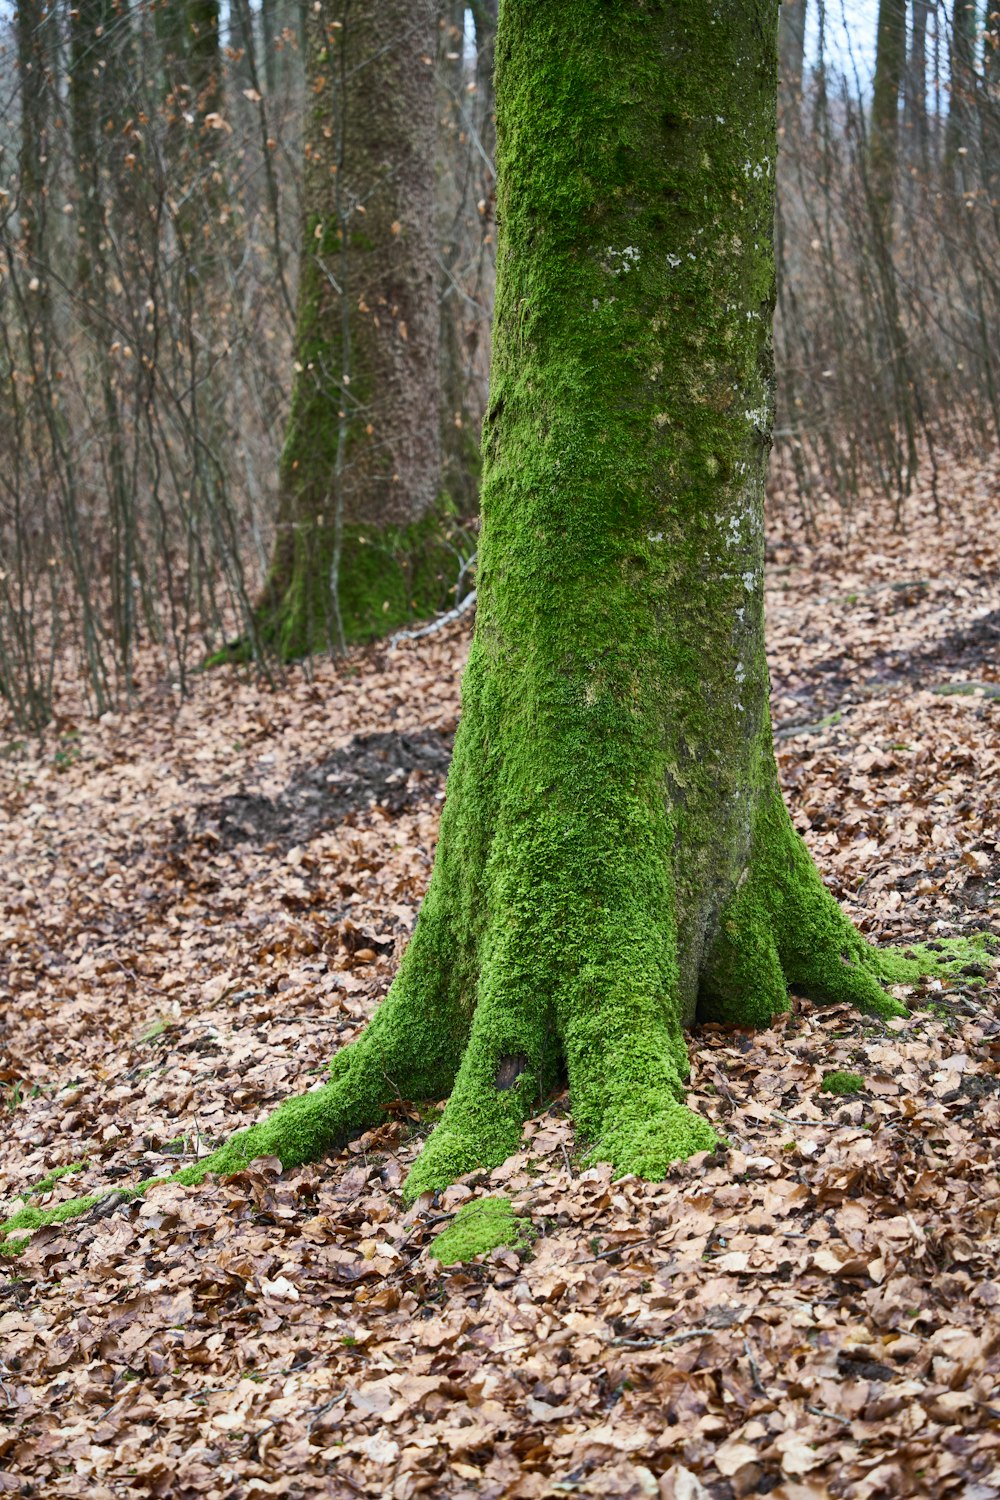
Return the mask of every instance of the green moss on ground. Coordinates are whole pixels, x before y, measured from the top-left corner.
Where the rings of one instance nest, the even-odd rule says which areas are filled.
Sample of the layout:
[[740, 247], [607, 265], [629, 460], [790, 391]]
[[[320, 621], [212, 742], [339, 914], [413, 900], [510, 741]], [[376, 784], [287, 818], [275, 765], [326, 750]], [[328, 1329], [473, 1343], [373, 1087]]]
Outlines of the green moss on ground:
[[26, 1190], [26, 1196], [31, 1197], [41, 1196], [51, 1191], [59, 1180], [83, 1170], [87, 1164], [86, 1159], [82, 1161], [65, 1165], [54, 1169], [36, 1183]]
[[847, 1071], [833, 1071], [824, 1075], [820, 1091], [842, 1096], [854, 1095], [864, 1090], [865, 1081], [862, 1075]]
[[517, 1250], [527, 1250], [532, 1242], [530, 1219], [516, 1217], [511, 1201], [503, 1196], [472, 1200], [461, 1206], [449, 1227], [437, 1236], [430, 1247], [429, 1254], [444, 1265], [466, 1262], [485, 1254], [500, 1246], [507, 1246]]

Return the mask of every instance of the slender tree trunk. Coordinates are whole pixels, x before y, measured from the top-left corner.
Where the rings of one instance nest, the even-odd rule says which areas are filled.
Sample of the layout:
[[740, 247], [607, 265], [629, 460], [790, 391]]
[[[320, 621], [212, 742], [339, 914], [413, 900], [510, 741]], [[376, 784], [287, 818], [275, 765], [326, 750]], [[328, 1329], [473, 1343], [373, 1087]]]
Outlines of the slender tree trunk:
[[434, 232], [434, 178], [436, 7], [433, 0], [327, 0], [308, 11], [303, 250], [298, 294], [295, 373], [291, 410], [281, 462], [277, 539], [271, 571], [260, 611], [262, 629], [286, 658], [381, 634], [445, 595], [429, 517], [439, 487], [438, 320]]
[[15, 6], [15, 17], [21, 116], [21, 127], [18, 164], [19, 195], [18, 204], [21, 245], [29, 280], [36, 281], [34, 306], [39, 310], [39, 322], [43, 321], [50, 304], [47, 245], [46, 240], [49, 221], [48, 191], [51, 166], [51, 123], [49, 118], [47, 78], [56, 23], [51, 7], [42, 0], [28, 0]]
[[931, 0], [912, 0], [912, 29], [905, 81], [905, 105], [904, 118], [910, 147], [919, 157], [925, 171], [927, 170], [929, 141], [926, 96], [928, 60], [927, 55], [927, 24], [931, 9]]
[[186, 104], [185, 61], [187, 46], [187, 26], [186, 7], [182, 0], [154, 0], [153, 11], [155, 34], [159, 50], [160, 82], [171, 135], [179, 130], [180, 121]]
[[[872, 214], [872, 249], [885, 326], [885, 358], [892, 372], [895, 415], [900, 435], [893, 434], [904, 488], [907, 492], [917, 469], [916, 422], [906, 336], [900, 312], [894, 257], [894, 214], [899, 142], [899, 106], [906, 60], [906, 0], [879, 0], [877, 44], [868, 163], [868, 191]], [[902, 455], [905, 444], [905, 470]]]
[[220, 29], [219, 0], [186, 0], [188, 82], [195, 111], [200, 118], [219, 112], [222, 100], [222, 67], [220, 45]]
[[977, 0], [954, 0], [949, 57], [950, 85], [948, 115], [945, 136], [945, 165], [949, 172], [956, 174], [959, 184], [963, 186], [969, 179], [971, 164], [967, 157], [972, 144], [971, 126], [975, 116], [976, 83], [975, 56], [977, 33]]
[[462, 278], [463, 263], [470, 255], [470, 231], [474, 234], [478, 180], [472, 136], [475, 129], [479, 103], [466, 90], [464, 4], [448, 0], [440, 20], [439, 74], [441, 86], [438, 145], [439, 161], [440, 276], [439, 285], [441, 381], [441, 448], [443, 489], [462, 515], [473, 515], [477, 504], [480, 463], [479, 431], [482, 414], [474, 415], [467, 353], [474, 331], [474, 311], [468, 307]]
[[774, 173], [776, 141], [777, 7], [773, 0], [652, 0], [608, 6], [604, 0], [504, 0], [497, 43], [499, 251], [490, 412], [487, 416], [478, 615], [434, 873], [414, 936], [392, 990], [361, 1039], [334, 1058], [331, 1085], [290, 1103], [208, 1159], [207, 1170], [227, 1170], [256, 1153], [303, 1161], [377, 1119], [391, 1097], [452, 1097], [406, 1184], [409, 1197], [501, 1160], [518, 1145], [523, 1121], [565, 1069], [577, 1129], [615, 1169], [658, 1177], [671, 1160], [714, 1145], [714, 1131], [682, 1105], [687, 1066], [682, 1028], [696, 1018], [762, 1026], [788, 1007], [788, 989], [886, 1015], [899, 1011], [878, 980], [916, 976], [921, 966], [868, 949], [829, 894], [782, 802], [772, 748], [763, 626], [763, 495], [771, 429]]
[[983, 49], [983, 83], [980, 112], [982, 139], [981, 155], [983, 180], [994, 214], [994, 222], [1000, 226], [1000, 0], [988, 0]]
[[872, 197], [881, 220], [883, 235], [889, 244], [892, 238], [892, 213], [897, 170], [899, 101], [906, 56], [905, 0], [879, 0], [877, 46], [870, 134], [869, 167]]
[[801, 104], [802, 93], [807, 11], [807, 0], [781, 0], [779, 15], [779, 82], [796, 112]]
[[[128, 173], [122, 170], [118, 145], [122, 120], [119, 111], [128, 57], [128, 10], [115, 0], [79, 0], [70, 14], [70, 99], [77, 202], [77, 295], [83, 324], [91, 335], [91, 374], [101, 392], [104, 417], [103, 448], [107, 458], [106, 474], [111, 522], [110, 572], [114, 629], [118, 658], [127, 693], [131, 691], [132, 652], [134, 645], [134, 576], [137, 565], [135, 499], [128, 482], [118, 387], [109, 345], [115, 322], [110, 302], [111, 267], [106, 247], [111, 232], [105, 201], [116, 193], [127, 195]], [[114, 187], [110, 186], [101, 164], [110, 157]]]
[[276, 88], [278, 75], [277, 58], [277, 49], [276, 0], [261, 0], [260, 7], [261, 48], [267, 92], [272, 97]]

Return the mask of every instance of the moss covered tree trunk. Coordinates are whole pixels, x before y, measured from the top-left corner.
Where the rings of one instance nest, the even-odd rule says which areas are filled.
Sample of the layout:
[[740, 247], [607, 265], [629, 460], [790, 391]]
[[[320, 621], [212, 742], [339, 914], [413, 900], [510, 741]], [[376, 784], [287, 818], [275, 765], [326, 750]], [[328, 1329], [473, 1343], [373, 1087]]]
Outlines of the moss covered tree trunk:
[[[771, 421], [772, 231], [777, 71], [777, 0], [546, 0], [503, 0], [497, 46], [499, 260], [490, 411], [486, 427], [478, 613], [433, 877], [397, 979], [363, 1035], [333, 1058], [330, 1080], [235, 1136], [179, 1180], [236, 1170], [254, 1157], [276, 1155], [288, 1166], [316, 1159], [382, 1118], [395, 1099], [450, 1099], [405, 1184], [408, 1198], [505, 1159], [548, 1090], [568, 1076], [574, 1122], [595, 1158], [648, 1177], [717, 1140], [712, 1127], [684, 1106], [687, 1059], [682, 1030], [696, 1019], [762, 1026], [789, 1006], [789, 990], [883, 1015], [903, 1013], [882, 984], [968, 964], [968, 946], [908, 958], [868, 948], [831, 897], [783, 805], [772, 748], [763, 628], [763, 500]], [[3, 1226], [8, 1233], [46, 1221], [27, 1209]], [[65, 1219], [98, 1201], [91, 1197], [53, 1211]]]
[[879, 980], [916, 975], [919, 967], [869, 949], [830, 896], [782, 802], [772, 748], [764, 638], [764, 482], [770, 442], [777, 19], [776, 0], [694, 0], [690, 3], [504, 0], [497, 47], [499, 265], [485, 464], [477, 621], [432, 883], [394, 987], [362, 1037], [332, 1061], [333, 1081], [228, 1144], [208, 1165], [221, 1170], [260, 1152], [302, 1161], [376, 1120], [392, 1097], [451, 1098], [407, 1183], [410, 1196], [506, 1158], [548, 1088], [568, 1075], [575, 1124], [600, 1158], [649, 1177], [716, 1138], [683, 1103], [687, 1063], [682, 1029], [697, 1018], [763, 1026], [789, 1005], [788, 990], [885, 1014], [899, 1010]]
[[442, 599], [445, 587], [427, 519], [436, 498], [440, 479], [437, 279], [434, 234], [434, 188], [436, 7], [432, 0], [324, 0], [306, 9], [307, 38], [303, 248], [298, 295], [295, 369], [291, 409], [281, 461], [277, 534], [272, 566], [260, 612], [263, 632], [287, 658], [377, 635]]

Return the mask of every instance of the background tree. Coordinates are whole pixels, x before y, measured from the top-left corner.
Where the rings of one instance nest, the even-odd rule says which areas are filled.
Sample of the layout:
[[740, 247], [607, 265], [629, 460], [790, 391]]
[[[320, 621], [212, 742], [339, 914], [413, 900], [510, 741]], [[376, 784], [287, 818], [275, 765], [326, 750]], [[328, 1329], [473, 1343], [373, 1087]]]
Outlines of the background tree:
[[899, 306], [895, 261], [893, 254], [895, 197], [898, 168], [899, 128], [899, 107], [906, 61], [906, 0], [879, 0], [876, 60], [873, 88], [869, 158], [869, 187], [871, 199], [872, 257], [879, 284], [886, 323], [879, 343], [893, 367], [899, 414], [906, 440], [906, 468], [902, 480], [907, 491], [919, 464], [916, 440], [916, 423], [911, 396], [910, 366], [906, 336]]
[[807, 0], [781, 0], [779, 12], [779, 71], [781, 82], [787, 89], [792, 99], [801, 102], [805, 48], [807, 13]]
[[978, 34], [976, 0], [954, 0], [949, 41], [949, 102], [947, 124], [945, 132], [945, 165], [964, 183], [969, 175], [971, 163], [967, 160], [971, 142], [971, 129], [976, 115], [976, 75], [975, 64]]
[[437, 497], [440, 475], [438, 416], [438, 323], [435, 291], [434, 182], [436, 10], [433, 0], [384, 4], [328, 1], [307, 11], [303, 250], [300, 267], [292, 401], [281, 465], [277, 535], [272, 565], [260, 612], [262, 630], [287, 658], [378, 634], [443, 596], [445, 585], [431, 541], [434, 520], [421, 528]]
[[82, 320], [90, 337], [92, 370], [103, 400], [103, 445], [113, 537], [110, 568], [111, 610], [118, 654], [128, 680], [135, 634], [133, 574], [136, 564], [135, 516], [129, 492], [122, 414], [110, 345], [113, 326], [110, 242], [116, 234], [126, 239], [135, 226], [123, 223], [120, 211], [111, 223], [110, 205], [132, 207], [120, 185], [129, 182], [121, 148], [121, 125], [127, 117], [127, 76], [131, 58], [129, 11], [116, 0], [80, 0], [70, 13], [70, 56], [69, 95], [76, 194], [77, 267], [76, 290]]
[[912, 0], [912, 14], [911, 34], [905, 78], [905, 122], [910, 148], [915, 148], [926, 171], [928, 163], [929, 136], [927, 106], [927, 28], [932, 9], [931, 0]]
[[[473, 514], [477, 508], [480, 471], [479, 446], [482, 400], [477, 372], [482, 367], [481, 351], [489, 325], [493, 274], [493, 48], [496, 25], [496, 5], [489, 0], [472, 8], [476, 52], [474, 73], [469, 77], [465, 5], [449, 5], [441, 21], [441, 98], [439, 145], [440, 159], [438, 205], [439, 217], [442, 477], [444, 489], [461, 514]], [[469, 225], [478, 224], [479, 234], [470, 234]]]

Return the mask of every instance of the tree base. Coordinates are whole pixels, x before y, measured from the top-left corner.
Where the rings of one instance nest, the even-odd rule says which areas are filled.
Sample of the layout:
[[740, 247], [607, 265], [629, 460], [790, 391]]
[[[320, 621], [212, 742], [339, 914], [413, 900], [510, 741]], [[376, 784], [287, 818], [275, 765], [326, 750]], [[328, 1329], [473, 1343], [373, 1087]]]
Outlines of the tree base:
[[[111, 1195], [123, 1204], [166, 1182], [195, 1186], [211, 1175], [229, 1176], [261, 1157], [277, 1157], [287, 1171], [340, 1150], [350, 1139], [384, 1121], [401, 1094], [391, 1078], [405, 1053], [416, 1054], [424, 1045], [423, 1090], [407, 1097], [439, 1098], [448, 1073], [459, 1076], [441, 1121], [429, 1137], [403, 1188], [404, 1200], [411, 1205], [421, 1194], [443, 1189], [467, 1172], [497, 1168], [519, 1147], [524, 1121], [546, 1101], [516, 1084], [527, 1075], [521, 1072], [508, 1087], [469, 1096], [468, 1086], [479, 1044], [471, 1037], [460, 1067], [454, 1046], [442, 1047], [424, 1026], [404, 1016], [396, 993], [391, 993], [364, 1034], [333, 1059], [330, 1081], [309, 1093], [289, 1100], [263, 1121], [236, 1134], [205, 1159], [174, 1174], [154, 1178]], [[673, 1062], [658, 1082], [648, 1072], [655, 1064], [653, 1053], [638, 1048], [630, 1058], [622, 1057], [606, 1083], [599, 1133], [591, 1137], [588, 1162], [610, 1162], [618, 1176], [632, 1174], [654, 1181], [662, 1178], [671, 1164], [724, 1143], [710, 1123], [680, 1103], [681, 1088]], [[894, 949], [872, 949], [853, 934], [863, 962], [850, 964], [853, 995], [837, 995], [870, 1015], [908, 1015], [907, 1010], [881, 987], [885, 984], [912, 984], [927, 978], [953, 979], [987, 974], [996, 960], [997, 941], [987, 933]], [[525, 1227], [504, 1199], [494, 1214], [462, 1220], [453, 1244], [444, 1233], [432, 1253], [444, 1263], [467, 1259], [502, 1244], [522, 1243]], [[69, 1200], [47, 1210], [26, 1206], [0, 1226], [0, 1256], [19, 1255], [37, 1229], [78, 1219], [112, 1201], [100, 1192]]]
[[[234, 641], [208, 658], [206, 667], [251, 660], [263, 652], [285, 662], [324, 652], [335, 654], [352, 645], [366, 644], [433, 615], [455, 603], [455, 584], [475, 544], [443, 504], [409, 527], [385, 529], [353, 525], [343, 527], [338, 568], [334, 568], [335, 537], [331, 525], [297, 526], [292, 547], [280, 552], [255, 614], [253, 635]], [[335, 593], [330, 583], [335, 571], [339, 582]]]

